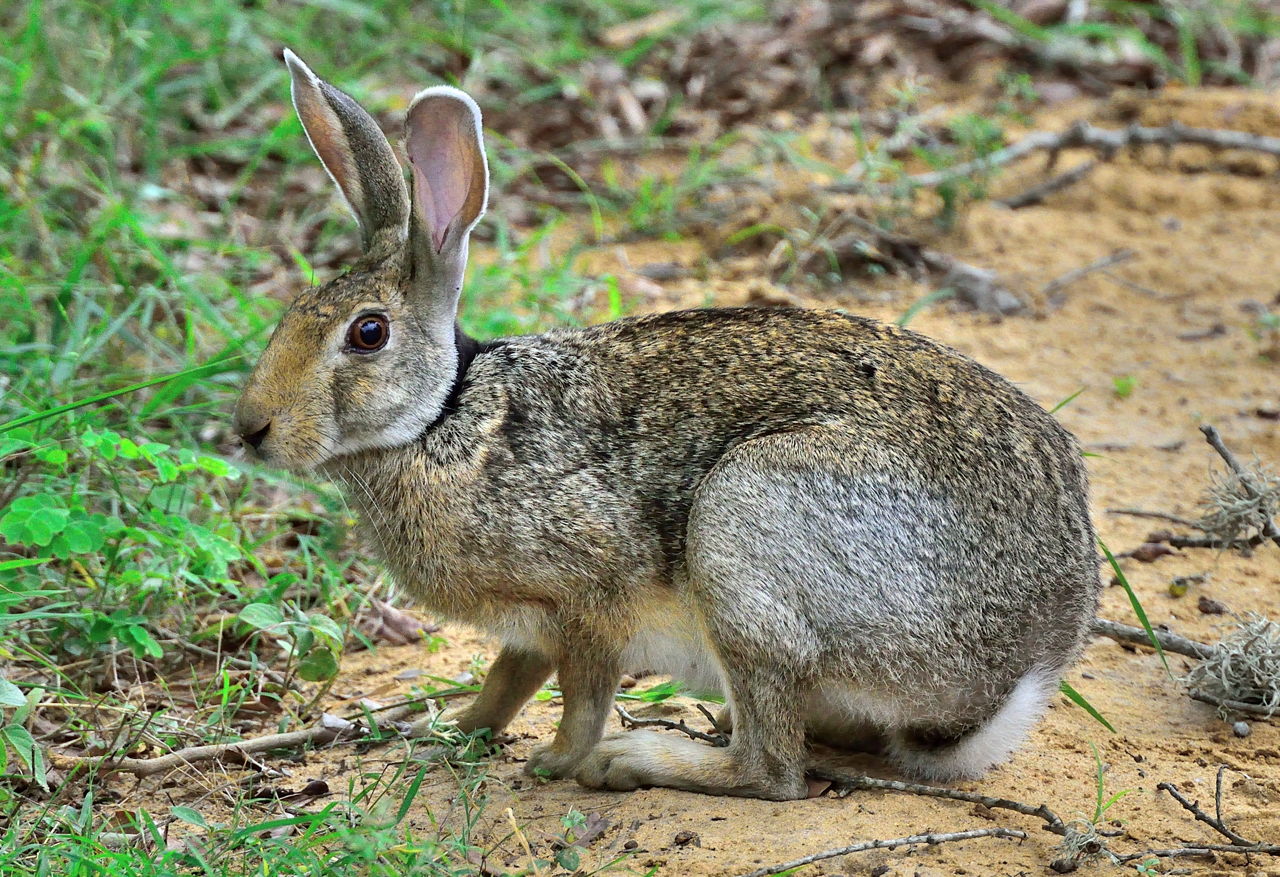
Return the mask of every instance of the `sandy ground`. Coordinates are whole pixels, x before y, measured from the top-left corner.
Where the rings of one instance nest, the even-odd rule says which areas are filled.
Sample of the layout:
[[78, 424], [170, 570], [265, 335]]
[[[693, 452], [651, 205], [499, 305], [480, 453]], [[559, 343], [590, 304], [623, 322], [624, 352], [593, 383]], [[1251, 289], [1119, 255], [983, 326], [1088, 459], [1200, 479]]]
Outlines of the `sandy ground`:
[[[1002, 320], [931, 307], [911, 327], [947, 342], [1012, 379], [1048, 408], [1084, 386], [1085, 391], [1058, 415], [1091, 452], [1094, 516], [1102, 538], [1117, 552], [1133, 549], [1157, 523], [1107, 513], [1112, 507], [1138, 507], [1191, 515], [1216, 459], [1197, 428], [1210, 421], [1241, 454], [1280, 464], [1280, 361], [1263, 355], [1274, 341], [1256, 333], [1258, 303], [1280, 310], [1280, 182], [1271, 161], [1183, 149], [1118, 160], [1045, 205], [1015, 212], [983, 203], [932, 245], [1002, 274], [1014, 288], [1034, 293], [1050, 280], [1125, 246], [1137, 255], [1111, 272], [1129, 285], [1095, 273], [1067, 287], [1057, 308], [1038, 301], [1037, 315]], [[803, 874], [1045, 874], [1058, 839], [1026, 816], [974, 812], [973, 805], [884, 792], [783, 803], [715, 798], [659, 789], [623, 794], [588, 791], [571, 782], [536, 783], [520, 773], [530, 749], [552, 735], [561, 708], [555, 701], [530, 703], [510, 730], [515, 740], [493, 759], [483, 793], [489, 802], [475, 836], [495, 874], [524, 867], [529, 860], [505, 813], [509, 807], [526, 840], [543, 856], [569, 810], [601, 816], [609, 825], [582, 854], [584, 874], [626, 853], [618, 872], [675, 875], [731, 875], [862, 840], [1002, 825], [1027, 830], [1027, 841], [988, 838], [927, 848], [887, 850], [828, 860], [804, 870]], [[1068, 679], [1118, 728], [1111, 734], [1080, 709], [1060, 698], [1014, 760], [964, 788], [1048, 806], [1065, 818], [1092, 814], [1095, 791], [1093, 744], [1105, 762], [1107, 792], [1129, 791], [1109, 812], [1124, 833], [1110, 842], [1119, 853], [1220, 839], [1206, 826], [1194, 822], [1155, 784], [1173, 781], [1191, 797], [1209, 802], [1218, 765], [1229, 766], [1224, 810], [1237, 832], [1280, 843], [1280, 723], [1256, 720], [1243, 740], [1206, 705], [1190, 700], [1153, 654], [1097, 639]], [[1204, 641], [1216, 641], [1232, 617], [1199, 612], [1201, 595], [1220, 601], [1232, 612], [1276, 612], [1280, 601], [1280, 550], [1266, 545], [1250, 558], [1197, 550], [1125, 567], [1153, 622]], [[1233, 91], [1179, 94], [1141, 103], [1118, 97], [1103, 105], [1072, 104], [1035, 120], [1044, 126], [1087, 115], [1101, 123], [1172, 121], [1273, 133], [1280, 129], [1280, 106], [1262, 96]], [[445, 629], [448, 645], [434, 654], [417, 645], [348, 655], [335, 692], [388, 702], [414, 684], [394, 677], [411, 669], [451, 678], [470, 669], [475, 656], [493, 657], [491, 646], [463, 630]], [[349, 748], [312, 754], [289, 768], [296, 778], [323, 778], [337, 791], [356, 775], [401, 760], [404, 748], [390, 747], [357, 755]], [[423, 785], [409, 820], [428, 833], [434, 819], [457, 829], [462, 820], [457, 783], [447, 772], [435, 771]], [[672, 283], [653, 308], [702, 303], [709, 287], [720, 305], [750, 300], [747, 283], [715, 277]], [[871, 288], [902, 291], [892, 306], [867, 306], [850, 294], [806, 301], [892, 320], [929, 289], [891, 276]], [[1280, 874], [1280, 859], [1182, 859], [1171, 865], [1206, 874]], [[631, 263], [698, 259], [688, 246], [660, 254], [650, 244], [621, 254]], [[1102, 616], [1136, 624], [1122, 589], [1112, 586], [1103, 595]], [[823, 760], [856, 772], [893, 777], [892, 770], [868, 755]], [[687, 699], [679, 698], [645, 712], [706, 724]], [[1038, 164], [1002, 178], [999, 191], [1016, 192], [1041, 174]], [[1169, 595], [1171, 578], [1203, 572], [1209, 577], [1180, 598]], [[1132, 394], [1119, 398], [1112, 381], [1120, 376], [1134, 379]], [[1184, 659], [1170, 656], [1176, 674], [1188, 668]]]

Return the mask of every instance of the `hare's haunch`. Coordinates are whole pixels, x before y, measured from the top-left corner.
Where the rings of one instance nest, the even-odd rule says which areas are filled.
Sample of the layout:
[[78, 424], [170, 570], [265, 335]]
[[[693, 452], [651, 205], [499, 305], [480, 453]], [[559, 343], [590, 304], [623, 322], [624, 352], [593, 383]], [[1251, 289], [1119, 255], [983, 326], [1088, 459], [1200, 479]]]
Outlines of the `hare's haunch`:
[[[371, 541], [403, 590], [436, 613], [489, 630], [503, 645], [478, 698], [454, 716], [461, 729], [502, 729], [554, 671], [564, 695], [564, 714], [554, 741], [532, 753], [529, 769], [613, 790], [658, 785], [703, 792], [787, 799], [804, 796], [807, 741], [880, 748], [912, 776], [941, 780], [977, 776], [1016, 749], [1078, 651], [1094, 612], [1099, 584], [1082, 457], [1070, 434], [1010, 383], [956, 352], [910, 331], [839, 313], [804, 310], [716, 309], [658, 314], [581, 329], [476, 343], [455, 327], [469, 235], [486, 208], [488, 179], [478, 108], [466, 94], [443, 86], [419, 93], [407, 112], [404, 151], [412, 169], [408, 185], [393, 150], [368, 114], [286, 51], [295, 105], [313, 147], [360, 223], [366, 254], [347, 274], [299, 296], [281, 321], [236, 407], [236, 430], [264, 461], [289, 469], [318, 471], [342, 483]], [[621, 672], [642, 668], [669, 673], [694, 686], [723, 692], [734, 731], [726, 749], [654, 732], [601, 737]]]

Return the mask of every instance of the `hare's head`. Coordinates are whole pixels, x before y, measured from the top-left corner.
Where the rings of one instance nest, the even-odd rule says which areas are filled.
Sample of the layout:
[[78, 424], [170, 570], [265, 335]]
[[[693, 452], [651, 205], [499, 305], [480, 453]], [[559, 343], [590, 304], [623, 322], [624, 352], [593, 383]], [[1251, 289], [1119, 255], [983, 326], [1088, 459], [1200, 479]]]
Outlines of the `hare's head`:
[[407, 111], [404, 150], [412, 168], [410, 189], [392, 149], [372, 118], [348, 95], [322, 81], [288, 49], [284, 55], [291, 74], [293, 102], [311, 144], [359, 222], [365, 254], [351, 270], [323, 286], [303, 291], [283, 316], [235, 408], [235, 431], [267, 462], [293, 470], [308, 470], [346, 453], [407, 444], [440, 417], [458, 374], [459, 354], [456, 315], [470, 232], [486, 208], [488, 178], [479, 111], [471, 97], [451, 87], [438, 87], [419, 92]]

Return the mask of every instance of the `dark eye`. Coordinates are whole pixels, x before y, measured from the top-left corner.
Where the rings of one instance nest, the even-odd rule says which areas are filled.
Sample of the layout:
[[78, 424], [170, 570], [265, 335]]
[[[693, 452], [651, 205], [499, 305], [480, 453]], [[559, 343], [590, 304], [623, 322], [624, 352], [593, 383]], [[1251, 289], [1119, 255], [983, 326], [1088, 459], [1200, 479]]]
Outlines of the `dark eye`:
[[350, 325], [347, 338], [350, 349], [363, 353], [374, 352], [385, 346], [389, 338], [389, 325], [387, 319], [381, 315], [367, 315], [358, 318]]

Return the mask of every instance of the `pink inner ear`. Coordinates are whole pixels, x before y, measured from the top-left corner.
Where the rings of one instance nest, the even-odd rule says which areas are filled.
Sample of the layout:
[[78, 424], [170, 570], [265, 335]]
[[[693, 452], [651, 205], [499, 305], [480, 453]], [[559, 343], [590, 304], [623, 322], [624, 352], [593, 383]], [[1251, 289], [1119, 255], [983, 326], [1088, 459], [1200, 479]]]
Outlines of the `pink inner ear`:
[[415, 189], [415, 204], [426, 227], [430, 233], [434, 248], [439, 253], [450, 226], [462, 211], [471, 189], [474, 145], [474, 123], [467, 107], [453, 98], [428, 99], [413, 108], [414, 120], [406, 144], [406, 151], [412, 164]]

